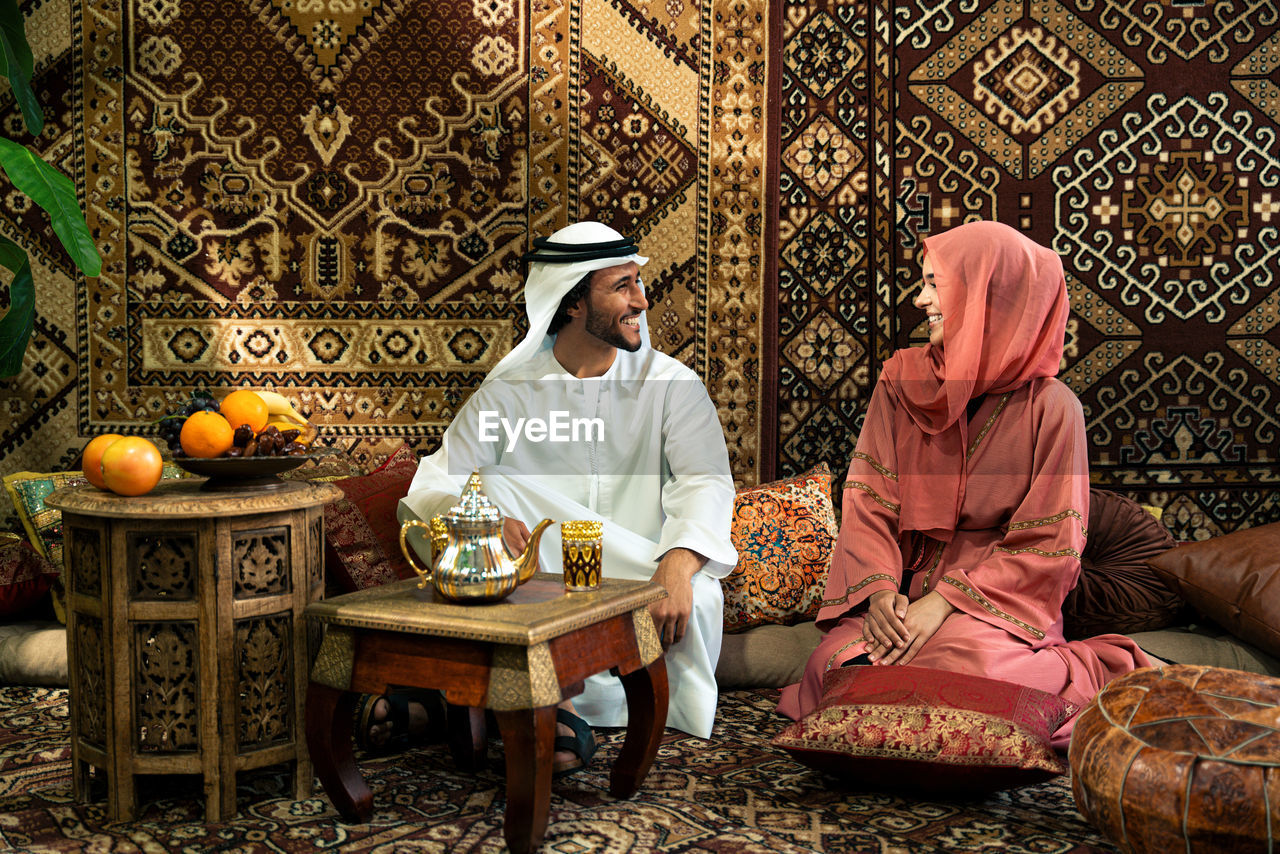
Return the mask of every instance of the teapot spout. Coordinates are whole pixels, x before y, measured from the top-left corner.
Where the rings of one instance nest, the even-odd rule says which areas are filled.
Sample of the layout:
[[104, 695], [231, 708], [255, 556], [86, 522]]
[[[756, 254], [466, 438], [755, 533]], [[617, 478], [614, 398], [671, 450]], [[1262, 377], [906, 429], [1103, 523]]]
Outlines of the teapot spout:
[[538, 565], [538, 549], [541, 536], [547, 527], [554, 522], [550, 519], [543, 519], [533, 530], [524, 551], [513, 560], [517, 573], [518, 583], [522, 584], [530, 579], [534, 574]]

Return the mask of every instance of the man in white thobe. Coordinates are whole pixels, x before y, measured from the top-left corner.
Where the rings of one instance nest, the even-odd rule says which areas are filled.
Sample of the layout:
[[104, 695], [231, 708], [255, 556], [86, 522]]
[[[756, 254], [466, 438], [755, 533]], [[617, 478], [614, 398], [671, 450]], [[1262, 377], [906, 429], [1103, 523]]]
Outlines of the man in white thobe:
[[[449, 512], [473, 470], [480, 471], [487, 497], [504, 513], [504, 536], [511, 550], [522, 550], [529, 537], [528, 526], [542, 519], [604, 521], [603, 574], [607, 577], [658, 581], [670, 594], [649, 608], [665, 647], [670, 689], [668, 725], [706, 739], [712, 731], [717, 695], [714, 673], [720, 650], [723, 603], [719, 580], [730, 572], [737, 558], [729, 536], [734, 492], [722, 430], [714, 407], [696, 373], [650, 346], [645, 318], [648, 305], [638, 273], [645, 259], [632, 241], [600, 223], [574, 224], [534, 243], [525, 294], [531, 332], [493, 370], [452, 421], [437, 452], [423, 460], [398, 511], [401, 521]], [[624, 726], [628, 715], [621, 681], [607, 673], [588, 678], [583, 692], [566, 705], [593, 726]], [[548, 526], [540, 545], [541, 568], [553, 572], [561, 567], [559, 525]], [[411, 539], [425, 561], [430, 547], [421, 536]]]

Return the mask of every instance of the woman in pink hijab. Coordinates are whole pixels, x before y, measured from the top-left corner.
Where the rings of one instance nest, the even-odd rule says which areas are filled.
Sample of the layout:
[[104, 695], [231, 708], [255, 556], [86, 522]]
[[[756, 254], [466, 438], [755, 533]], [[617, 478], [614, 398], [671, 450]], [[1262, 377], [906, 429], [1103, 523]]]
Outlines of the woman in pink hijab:
[[[886, 363], [875, 388], [844, 487], [843, 519], [817, 624], [826, 634], [808, 663], [802, 683], [784, 689], [778, 711], [797, 719], [818, 705], [825, 671], [850, 663], [888, 666], [909, 664], [1011, 681], [1061, 696], [1080, 709], [1111, 678], [1153, 663], [1130, 639], [1114, 634], [1069, 643], [1063, 637], [1061, 605], [1078, 578], [1088, 515], [1088, 454], [1081, 403], [1057, 378], [1069, 308], [1060, 257], [1005, 224], [975, 221], [924, 240], [923, 285], [914, 302], [929, 318], [929, 345], [897, 351]], [[1073, 718], [1053, 736], [1056, 747], [1066, 747]]]

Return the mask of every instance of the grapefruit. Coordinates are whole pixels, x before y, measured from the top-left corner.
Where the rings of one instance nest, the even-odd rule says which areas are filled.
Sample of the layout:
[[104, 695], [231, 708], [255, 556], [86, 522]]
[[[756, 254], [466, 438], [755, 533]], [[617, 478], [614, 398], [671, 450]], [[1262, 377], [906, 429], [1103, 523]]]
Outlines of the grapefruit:
[[94, 437], [86, 446], [82, 455], [82, 467], [85, 478], [92, 484], [100, 489], [108, 489], [102, 477], [102, 455], [108, 446], [123, 437], [121, 434], [109, 433]]
[[160, 481], [163, 470], [163, 461], [159, 450], [149, 439], [135, 436], [125, 436], [110, 443], [101, 454], [101, 472], [106, 488], [118, 494], [129, 496], [137, 496], [149, 492]]

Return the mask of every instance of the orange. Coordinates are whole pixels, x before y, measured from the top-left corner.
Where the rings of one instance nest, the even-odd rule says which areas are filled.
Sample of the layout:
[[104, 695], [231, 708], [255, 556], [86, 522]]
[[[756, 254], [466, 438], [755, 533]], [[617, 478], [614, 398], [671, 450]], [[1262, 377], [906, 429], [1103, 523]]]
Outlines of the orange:
[[179, 435], [180, 446], [189, 457], [209, 458], [220, 457], [233, 445], [234, 430], [228, 421], [221, 414], [207, 410], [194, 413], [185, 420]]
[[143, 437], [127, 436], [118, 439], [106, 447], [101, 456], [102, 477], [107, 488], [116, 493], [128, 496], [135, 496], [147, 493], [160, 481], [163, 469], [163, 463], [160, 451], [151, 441]]
[[226, 419], [233, 429], [245, 424], [250, 426], [256, 436], [268, 423], [269, 411], [266, 402], [255, 392], [249, 389], [240, 389], [230, 392], [220, 404], [220, 413]]
[[101, 458], [106, 448], [117, 440], [123, 438], [122, 434], [108, 433], [96, 437], [87, 444], [82, 455], [82, 466], [84, 475], [89, 482], [100, 489], [108, 489], [102, 477], [102, 467]]

